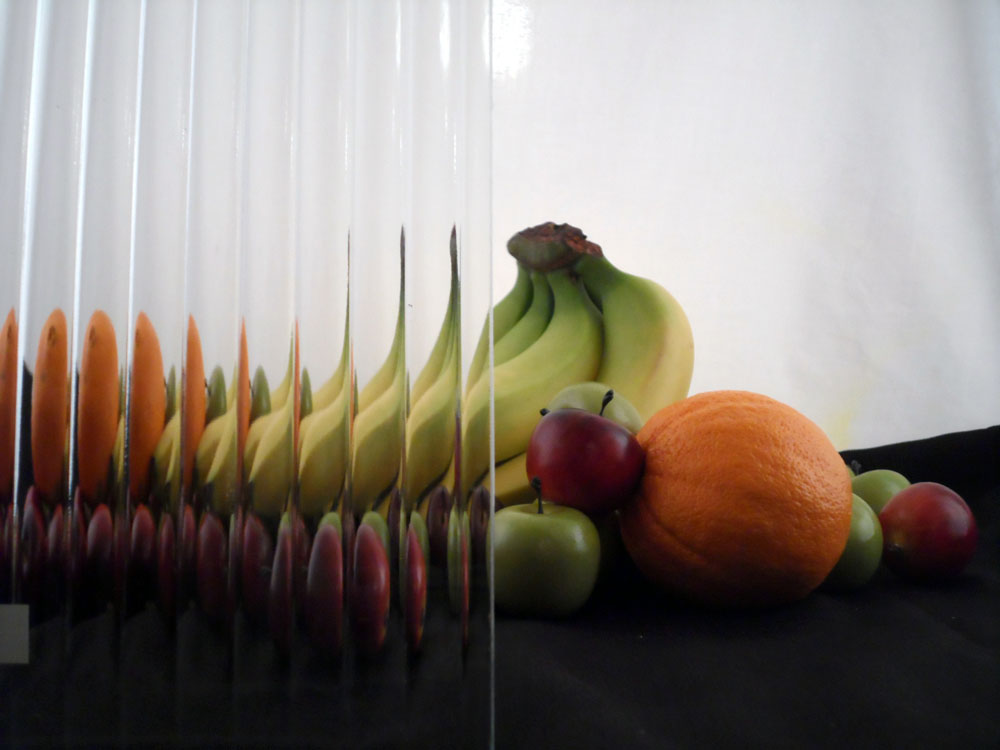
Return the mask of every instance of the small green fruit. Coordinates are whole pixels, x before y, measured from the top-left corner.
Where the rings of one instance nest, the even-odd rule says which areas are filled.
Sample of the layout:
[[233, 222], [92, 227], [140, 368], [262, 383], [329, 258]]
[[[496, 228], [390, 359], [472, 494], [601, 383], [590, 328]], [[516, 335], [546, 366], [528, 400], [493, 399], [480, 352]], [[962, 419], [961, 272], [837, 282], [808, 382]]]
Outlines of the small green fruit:
[[336, 528], [338, 536], [342, 538], [343, 534], [341, 520], [339, 514], [335, 511], [329, 511], [321, 518], [317, 528], [319, 528], [325, 525], [331, 525]]
[[903, 489], [910, 486], [909, 480], [901, 474], [892, 470], [876, 469], [858, 474], [852, 481], [852, 492], [860, 497], [869, 505], [877, 516], [893, 496]]
[[311, 380], [307, 369], [303, 368], [301, 375], [300, 386], [300, 419], [309, 415], [313, 410], [313, 398], [311, 386]]
[[251, 387], [252, 396], [251, 400], [250, 417], [251, 423], [261, 416], [268, 414], [271, 410], [270, 390], [266, 375], [262, 367], [258, 366], [254, 375]]
[[365, 513], [362, 518], [361, 524], [371, 526], [377, 533], [382, 542], [387, 556], [389, 553], [389, 533], [387, 524], [384, 518], [376, 511], [370, 510]]
[[213, 370], [208, 381], [206, 413], [206, 424], [217, 418], [225, 413], [227, 408], [227, 398], [225, 378], [222, 368], [217, 365]]
[[843, 591], [857, 589], [865, 585], [875, 573], [881, 561], [883, 545], [883, 536], [881, 526], [877, 516], [870, 506], [855, 493], [853, 497], [850, 531], [846, 546], [838, 561], [824, 583], [825, 588]]
[[[549, 403], [546, 408], [550, 411], [565, 408], [578, 408], [597, 414], [601, 413], [603, 399], [611, 387], [602, 383], [591, 381], [568, 386], [558, 393]], [[635, 407], [616, 391], [613, 397], [604, 409], [603, 416], [619, 424], [635, 434], [642, 428], [643, 422]]]

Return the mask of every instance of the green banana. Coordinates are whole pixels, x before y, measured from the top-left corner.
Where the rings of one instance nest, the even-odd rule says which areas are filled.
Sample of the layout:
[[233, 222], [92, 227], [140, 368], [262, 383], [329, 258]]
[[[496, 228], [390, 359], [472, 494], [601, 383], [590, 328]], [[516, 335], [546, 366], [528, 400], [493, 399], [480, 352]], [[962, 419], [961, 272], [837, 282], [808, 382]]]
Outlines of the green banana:
[[402, 347], [394, 347], [392, 355], [396, 360], [394, 377], [385, 390], [372, 402], [358, 412], [354, 422], [354, 448], [352, 460], [352, 498], [354, 511], [360, 512], [373, 508], [391, 487], [397, 477], [403, 444], [403, 424], [405, 401], [405, 376]]
[[237, 445], [238, 409], [232, 407], [210, 424], [218, 422], [222, 425], [221, 435], [210, 466], [204, 476], [204, 486], [208, 491], [208, 502], [214, 511], [221, 514], [229, 513], [234, 508], [238, 492], [237, 483]]
[[388, 357], [355, 400], [357, 411], [353, 425], [353, 438], [351, 468], [351, 508], [359, 513], [375, 508], [396, 481], [403, 450], [405, 415], [407, 400], [405, 349], [405, 325], [404, 310], [405, 272], [403, 248], [401, 241], [400, 263], [400, 284], [395, 332]]
[[[253, 510], [259, 514], [270, 517], [277, 517], [285, 508], [294, 477], [293, 414], [293, 399], [286, 398], [281, 408], [267, 416], [266, 427], [252, 456], [248, 455], [247, 462], [251, 467], [247, 478]], [[254, 426], [264, 421], [262, 417]]]
[[314, 517], [334, 506], [342, 491], [345, 478], [348, 454], [349, 417], [348, 390], [343, 388], [340, 394], [329, 404], [320, 411], [315, 411], [302, 420], [300, 426], [301, 445], [298, 470], [300, 512], [307, 517]]
[[421, 495], [431, 488], [432, 484], [446, 473], [455, 454], [456, 414], [460, 394], [459, 329], [457, 251], [453, 243], [452, 250], [451, 281], [447, 309], [436, 344], [427, 363], [416, 382], [425, 384], [418, 394], [416, 385], [412, 395], [413, 403], [406, 424], [406, 467], [403, 478], [403, 501], [407, 509], [415, 507]]
[[318, 412], [334, 401], [340, 394], [343, 389], [346, 378], [350, 352], [349, 325], [349, 320], [345, 325], [342, 351], [340, 360], [336, 369], [330, 378], [319, 388], [313, 392], [313, 412]]
[[205, 427], [196, 449], [195, 458], [196, 475], [198, 484], [204, 484], [223, 436], [224, 428], [223, 419], [217, 418], [208, 423]]
[[496, 466], [494, 472], [494, 480], [491, 484], [489, 474], [484, 476], [481, 484], [488, 489], [492, 489], [495, 497], [503, 506], [507, 506], [532, 502], [536, 497], [535, 490], [531, 487], [526, 474], [526, 452], [522, 452], [516, 456], [505, 461]]
[[605, 345], [600, 367], [595, 379], [608, 385], [634, 405], [643, 422], [664, 406], [684, 398], [688, 393], [693, 370], [694, 345], [690, 324], [681, 306], [662, 286], [651, 280], [620, 271], [601, 255], [585, 255], [574, 265], [587, 290], [602, 311]]
[[176, 489], [179, 481], [180, 459], [180, 435], [181, 419], [179, 410], [175, 410], [174, 414], [166, 424], [156, 445], [153, 452], [152, 490], [160, 495], [161, 499], [167, 498], [170, 494], [171, 489]]
[[552, 291], [544, 273], [535, 271], [531, 273], [533, 288], [532, 301], [527, 311], [508, 332], [495, 341], [494, 352], [494, 369], [521, 353], [537, 340], [546, 328], [552, 317], [554, 302]]
[[[532, 432], [540, 416], [539, 410], [564, 387], [577, 382], [593, 380], [600, 365], [603, 342], [601, 314], [587, 295], [578, 279], [567, 270], [555, 270], [546, 274], [554, 295], [554, 307], [551, 321], [542, 334], [529, 348], [494, 369], [495, 429], [495, 461], [500, 462], [526, 450]], [[470, 391], [466, 403], [462, 450], [462, 484], [470, 489], [489, 467], [489, 378], [481, 378]]]
[[456, 304], [456, 294], [457, 274], [453, 269], [449, 295], [446, 305], [446, 312], [435, 343], [427, 361], [415, 380], [410, 392], [411, 408], [415, 408], [424, 394], [439, 378], [446, 363], [446, 359], [453, 350], [455, 330]]
[[[527, 267], [518, 262], [515, 282], [511, 290], [493, 307], [493, 337], [495, 343], [508, 332], [526, 312], [532, 300], [532, 282], [531, 273]], [[471, 360], [467, 377], [466, 395], [479, 380], [488, 364], [489, 358], [489, 317], [487, 316]]]
[[292, 383], [294, 375], [294, 338], [289, 355], [289, 363], [284, 377], [280, 384], [270, 392], [271, 411], [276, 411], [282, 407], [288, 398], [292, 388]]

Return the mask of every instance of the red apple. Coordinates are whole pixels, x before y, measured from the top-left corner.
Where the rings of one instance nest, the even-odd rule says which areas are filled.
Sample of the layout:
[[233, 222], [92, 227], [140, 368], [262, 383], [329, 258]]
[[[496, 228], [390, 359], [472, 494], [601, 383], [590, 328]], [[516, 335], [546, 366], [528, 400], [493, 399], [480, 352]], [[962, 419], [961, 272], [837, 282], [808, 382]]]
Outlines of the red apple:
[[417, 529], [411, 524], [404, 539], [405, 554], [404, 579], [400, 582], [404, 592], [404, 617], [407, 641], [411, 651], [418, 651], [421, 644], [425, 620], [427, 599], [427, 567]]
[[334, 656], [340, 651], [342, 640], [342, 622], [344, 586], [342, 549], [338, 530], [333, 524], [322, 524], [318, 529], [313, 543], [308, 568], [303, 605], [307, 630], [314, 646], [327, 656]]
[[373, 655], [380, 650], [386, 637], [390, 602], [390, 574], [388, 556], [378, 533], [371, 525], [362, 524], [358, 527], [355, 538], [353, 573], [354, 579], [351, 588], [351, 611], [353, 632], [359, 651], [365, 655]]
[[939, 581], [955, 577], [966, 567], [974, 553], [978, 537], [976, 522], [969, 507], [958, 494], [943, 485], [931, 482], [920, 482], [912, 485], [896, 493], [885, 506], [879, 515], [884, 540], [883, 559], [888, 568], [902, 577], [919, 581]]
[[[602, 514], [617, 509], [635, 492], [644, 468], [644, 453], [636, 438], [628, 429], [605, 417], [583, 409], [564, 408], [545, 413], [534, 429], [527, 451], [526, 466], [528, 477], [541, 479], [545, 498], [553, 502], [576, 508], [589, 514]], [[604, 403], [610, 402], [613, 393], [609, 391]]]

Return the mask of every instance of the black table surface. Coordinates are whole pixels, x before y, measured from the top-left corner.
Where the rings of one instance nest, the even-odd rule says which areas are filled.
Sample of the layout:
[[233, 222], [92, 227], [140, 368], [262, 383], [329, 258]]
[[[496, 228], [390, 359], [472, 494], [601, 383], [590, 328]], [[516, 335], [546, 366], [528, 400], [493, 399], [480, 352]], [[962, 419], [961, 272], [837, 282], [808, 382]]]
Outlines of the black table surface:
[[[171, 640], [153, 611], [132, 619], [114, 640], [109, 623], [95, 620], [72, 634], [68, 652], [21, 667], [0, 667], [0, 743], [4, 746], [114, 746], [457, 747], [486, 746], [494, 723], [496, 747], [643, 748], [802, 747], [1000, 747], [1000, 426], [844, 453], [864, 469], [893, 468], [915, 481], [938, 481], [961, 493], [975, 513], [981, 534], [976, 556], [961, 578], [944, 586], [906, 584], [883, 569], [865, 589], [843, 595], [818, 590], [799, 603], [762, 611], [713, 612], [673, 599], [645, 582], [626, 560], [575, 617], [561, 622], [496, 617], [494, 652], [489, 652], [489, 621], [480, 596], [468, 651], [444, 646], [457, 641], [454, 619], [439, 612], [427, 622], [428, 649], [415, 661], [398, 648], [374, 663], [321, 664], [307, 651], [293, 653], [291, 663], [281, 663], [264, 640], [236, 635], [235, 657], [220, 645], [219, 636], [192, 619]], [[56, 637], [42, 628], [32, 634], [35, 641]], [[495, 664], [493, 686], [488, 676], [491, 659]]]

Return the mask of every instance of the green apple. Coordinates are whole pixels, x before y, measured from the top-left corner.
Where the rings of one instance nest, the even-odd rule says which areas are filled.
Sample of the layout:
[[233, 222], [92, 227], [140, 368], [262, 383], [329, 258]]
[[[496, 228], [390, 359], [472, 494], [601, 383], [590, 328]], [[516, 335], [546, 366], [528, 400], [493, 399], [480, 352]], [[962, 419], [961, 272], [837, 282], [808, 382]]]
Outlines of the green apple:
[[494, 545], [493, 563], [494, 597], [497, 609], [509, 614], [546, 617], [563, 617], [573, 614], [588, 600], [596, 583], [601, 557], [601, 541], [594, 523], [582, 512], [573, 508], [543, 501], [536, 503], [509, 506], [497, 511], [490, 527], [488, 544]]
[[910, 486], [909, 480], [903, 475], [895, 471], [884, 469], [877, 469], [860, 473], [852, 479], [852, 492], [864, 500], [878, 516], [893, 496], [903, 489]]
[[606, 395], [612, 388], [602, 383], [591, 381], [571, 385], [560, 391], [548, 404], [546, 408], [550, 411], [563, 408], [576, 408], [602, 415], [621, 425], [634, 434], [642, 428], [643, 422], [635, 407], [620, 394], [615, 392], [609, 403], [603, 407], [603, 401]]
[[883, 535], [878, 517], [869, 505], [855, 493], [852, 502], [852, 511], [849, 536], [845, 547], [838, 561], [824, 583], [825, 588], [845, 591], [859, 588], [867, 583], [875, 573], [881, 561], [883, 545]]

